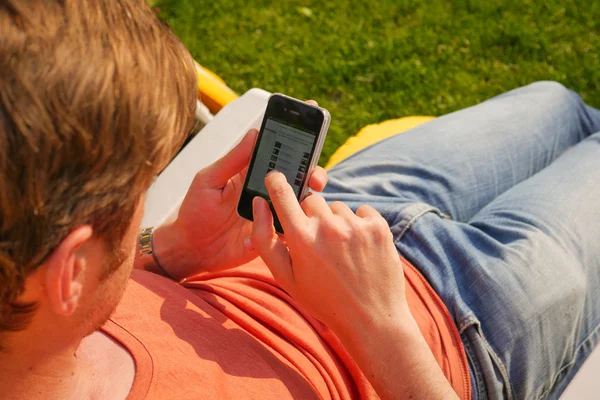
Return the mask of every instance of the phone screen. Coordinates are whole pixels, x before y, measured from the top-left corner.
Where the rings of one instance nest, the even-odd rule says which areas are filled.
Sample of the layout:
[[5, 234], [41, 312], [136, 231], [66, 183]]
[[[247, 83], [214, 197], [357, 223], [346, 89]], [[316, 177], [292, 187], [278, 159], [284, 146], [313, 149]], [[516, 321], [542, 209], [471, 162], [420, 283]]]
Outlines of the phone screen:
[[265, 197], [268, 195], [264, 182], [265, 177], [272, 169], [283, 173], [292, 187], [296, 195], [299, 196], [306, 175], [310, 164], [310, 156], [319, 132], [312, 132], [299, 126], [292, 126], [289, 121], [284, 122], [272, 117], [267, 117], [261, 139], [257, 149], [255, 159], [249, 174], [247, 189]]

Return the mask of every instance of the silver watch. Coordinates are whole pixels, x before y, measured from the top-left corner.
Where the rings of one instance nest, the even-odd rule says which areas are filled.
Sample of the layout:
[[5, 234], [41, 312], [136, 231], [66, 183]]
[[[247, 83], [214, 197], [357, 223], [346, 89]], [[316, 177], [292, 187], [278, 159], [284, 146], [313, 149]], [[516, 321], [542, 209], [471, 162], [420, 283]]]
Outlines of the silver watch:
[[139, 238], [139, 247], [140, 255], [153, 255], [153, 248], [152, 241], [153, 237], [154, 227], [148, 227], [150, 228], [145, 228], [140, 231]]

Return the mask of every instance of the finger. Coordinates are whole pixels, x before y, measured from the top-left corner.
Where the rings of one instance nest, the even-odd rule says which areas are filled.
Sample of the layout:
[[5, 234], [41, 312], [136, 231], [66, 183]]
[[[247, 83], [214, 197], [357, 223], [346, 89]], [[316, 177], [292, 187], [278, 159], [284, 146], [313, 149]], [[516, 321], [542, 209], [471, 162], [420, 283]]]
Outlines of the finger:
[[342, 216], [343, 217], [355, 217], [355, 215], [353, 211], [345, 204], [344, 203], [339, 201], [332, 202], [329, 206], [334, 215]]
[[223, 189], [222, 195], [224, 199], [238, 199], [242, 190], [246, 175], [249, 167], [247, 166], [243, 168], [241, 172], [237, 174], [232, 178], [230, 179]]
[[318, 104], [317, 101], [313, 100], [307, 100], [306, 103], [310, 105], [317, 106], [318, 108]]
[[309, 178], [309, 187], [313, 190], [317, 192], [321, 192], [325, 187], [328, 181], [328, 176], [326, 171], [322, 167], [316, 166], [312, 171]]
[[284, 289], [292, 284], [293, 280], [293, 275], [291, 261], [288, 249], [275, 233], [271, 211], [267, 201], [259, 197], [253, 198], [253, 219], [254, 219], [251, 237], [251, 243], [272, 273], [274, 277]]
[[203, 180], [207, 186], [220, 188], [224, 187], [231, 178], [243, 170], [249, 163], [253, 148], [258, 132], [256, 129], [251, 129], [237, 145], [224, 156], [198, 173], [202, 176]]
[[306, 221], [306, 216], [300, 206], [293, 190], [282, 173], [277, 171], [271, 171], [265, 179], [265, 185], [280, 222], [285, 232], [292, 231], [304, 225]]
[[380, 213], [372, 207], [368, 205], [361, 205], [356, 211], [356, 215], [362, 218], [375, 217], [381, 217]]
[[303, 210], [308, 217], [324, 216], [333, 214], [331, 210], [322, 196], [315, 194], [305, 198], [300, 204]]

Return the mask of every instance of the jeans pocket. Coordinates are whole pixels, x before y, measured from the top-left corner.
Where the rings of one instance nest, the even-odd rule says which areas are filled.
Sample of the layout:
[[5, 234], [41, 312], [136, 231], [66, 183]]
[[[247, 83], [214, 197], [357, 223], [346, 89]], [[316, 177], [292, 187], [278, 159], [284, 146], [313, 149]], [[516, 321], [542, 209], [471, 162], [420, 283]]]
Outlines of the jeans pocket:
[[490, 345], [485, 338], [480, 327], [479, 321], [473, 316], [462, 321], [459, 325], [459, 329], [469, 364], [470, 374], [471, 372], [472, 396], [473, 400], [494, 400], [505, 399], [510, 400], [514, 399], [510, 382], [509, 374], [503, 362]]

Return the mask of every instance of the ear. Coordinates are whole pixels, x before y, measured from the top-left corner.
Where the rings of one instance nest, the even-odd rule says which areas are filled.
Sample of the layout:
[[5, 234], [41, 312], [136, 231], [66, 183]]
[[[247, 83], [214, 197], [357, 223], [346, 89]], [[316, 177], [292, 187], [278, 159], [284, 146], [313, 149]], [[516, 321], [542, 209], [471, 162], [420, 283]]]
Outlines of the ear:
[[90, 242], [93, 235], [93, 228], [86, 224], [75, 229], [67, 236], [63, 240], [59, 245], [51, 254], [45, 263], [46, 274], [45, 275], [45, 288], [51, 307], [56, 314], [67, 316], [72, 315], [79, 303], [80, 297], [82, 292], [84, 272], [86, 266], [87, 258], [85, 252], [84, 245]]

